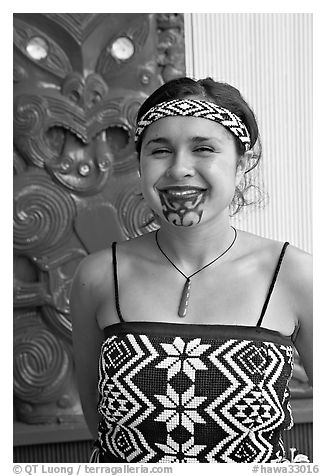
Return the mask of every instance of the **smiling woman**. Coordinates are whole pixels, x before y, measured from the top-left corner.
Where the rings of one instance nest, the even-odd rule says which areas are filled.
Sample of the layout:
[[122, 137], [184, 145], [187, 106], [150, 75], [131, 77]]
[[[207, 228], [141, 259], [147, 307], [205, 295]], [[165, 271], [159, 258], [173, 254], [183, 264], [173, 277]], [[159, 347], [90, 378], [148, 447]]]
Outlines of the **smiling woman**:
[[196, 81], [189, 78], [182, 78], [163, 85], [146, 100], [139, 110], [135, 140], [139, 156], [142, 193], [158, 220], [160, 229], [126, 242], [113, 243], [112, 248], [88, 256], [81, 264], [75, 276], [71, 296], [74, 346], [78, 380], [85, 416], [96, 441], [93, 458], [99, 462], [212, 462], [280, 462], [284, 454], [282, 435], [292, 424], [288, 384], [292, 373], [294, 345], [299, 352], [310, 380], [312, 376], [311, 256], [293, 246], [237, 230], [230, 225], [230, 215], [249, 203], [246, 192], [250, 186], [248, 172], [260, 161], [260, 140], [255, 116], [239, 92], [231, 86], [208, 79]]
[[[252, 185], [250, 171], [256, 167], [260, 160], [261, 154], [261, 146], [258, 134], [258, 126], [254, 114], [237, 89], [228, 84], [216, 82], [209, 78], [195, 82], [189, 78], [182, 78], [168, 83], [153, 93], [141, 107], [138, 114], [138, 125], [135, 137], [137, 150], [140, 154], [142, 141], [146, 134], [142, 134], [145, 128], [160, 118], [173, 117], [205, 118], [222, 125], [221, 130], [226, 135], [239, 138], [234, 144], [237, 151], [237, 159], [241, 162], [244, 151], [250, 151], [246, 158], [246, 170], [242, 180], [236, 187], [231, 206], [233, 214], [237, 213], [243, 206], [248, 205], [260, 200], [260, 194], [258, 188]], [[200, 145], [205, 146], [206, 130], [205, 135], [201, 137], [194, 137], [193, 141], [199, 141]], [[256, 192], [254, 201], [252, 195], [253, 187]], [[178, 96], [177, 100], [170, 99]]]
[[232, 135], [222, 125], [206, 119], [197, 117], [165, 117], [149, 126], [146, 131], [140, 158], [140, 170], [142, 177], [142, 189], [144, 197], [154, 211], [159, 215], [163, 213], [166, 220], [177, 226], [192, 226], [210, 217], [215, 218], [218, 213], [218, 209], [224, 210], [228, 218], [229, 212], [228, 208], [234, 194], [235, 186], [240, 182], [245, 170], [245, 159], [251, 153], [246, 151], [240, 164], [236, 165], [238, 156]]

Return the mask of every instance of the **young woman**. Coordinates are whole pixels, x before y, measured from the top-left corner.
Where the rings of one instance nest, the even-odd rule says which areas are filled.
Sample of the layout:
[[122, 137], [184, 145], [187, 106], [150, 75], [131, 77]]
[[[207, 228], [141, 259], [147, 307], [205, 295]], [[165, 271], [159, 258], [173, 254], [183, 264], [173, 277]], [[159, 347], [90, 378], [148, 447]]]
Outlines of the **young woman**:
[[230, 225], [230, 206], [237, 210], [246, 204], [247, 173], [257, 162], [258, 127], [253, 113], [237, 89], [209, 78], [197, 81], [182, 77], [163, 85], [148, 98], [140, 109], [135, 137], [139, 156], [142, 193], [160, 225], [157, 231], [120, 243], [86, 258], [79, 267], [74, 280], [71, 297], [75, 358], [81, 398], [87, 423], [96, 441], [96, 459], [101, 462], [269, 462], [279, 460], [283, 457], [282, 433], [292, 425], [288, 386], [293, 364], [293, 346], [297, 347], [310, 381], [312, 376], [311, 260], [308, 254], [290, 245], [237, 230]]

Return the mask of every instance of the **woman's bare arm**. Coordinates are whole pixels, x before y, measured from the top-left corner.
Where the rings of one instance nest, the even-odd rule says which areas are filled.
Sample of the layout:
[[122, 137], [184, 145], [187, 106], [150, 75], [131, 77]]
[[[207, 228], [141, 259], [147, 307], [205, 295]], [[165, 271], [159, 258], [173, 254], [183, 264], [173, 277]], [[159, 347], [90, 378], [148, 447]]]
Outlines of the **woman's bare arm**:
[[313, 298], [312, 275], [312, 256], [292, 246], [289, 250], [289, 269], [291, 273], [288, 277], [292, 297], [298, 321], [299, 328], [295, 342], [296, 346], [311, 386], [313, 381]]
[[70, 300], [70, 304], [73, 332], [73, 343], [75, 366], [80, 397], [85, 418], [92, 435], [96, 440], [99, 417], [97, 409], [98, 397], [97, 383], [98, 381], [98, 366], [100, 351], [103, 340], [103, 333], [98, 325], [96, 317], [97, 310], [100, 304], [100, 290], [103, 285], [103, 278], [101, 270], [103, 267], [103, 257], [100, 252], [98, 255], [91, 255], [82, 261], [78, 268], [73, 281]]

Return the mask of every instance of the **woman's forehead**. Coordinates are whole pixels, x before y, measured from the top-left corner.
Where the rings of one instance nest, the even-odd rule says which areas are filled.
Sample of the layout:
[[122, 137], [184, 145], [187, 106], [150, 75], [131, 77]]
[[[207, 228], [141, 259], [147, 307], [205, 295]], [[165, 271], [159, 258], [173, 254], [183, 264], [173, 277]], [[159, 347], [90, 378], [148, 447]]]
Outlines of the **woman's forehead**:
[[232, 135], [225, 127], [218, 123], [205, 118], [174, 116], [159, 119], [147, 127], [144, 132], [143, 144], [146, 144], [150, 140], [154, 138], [161, 137], [168, 139], [179, 138], [203, 137], [208, 138], [215, 138], [221, 140], [229, 140], [233, 138]]

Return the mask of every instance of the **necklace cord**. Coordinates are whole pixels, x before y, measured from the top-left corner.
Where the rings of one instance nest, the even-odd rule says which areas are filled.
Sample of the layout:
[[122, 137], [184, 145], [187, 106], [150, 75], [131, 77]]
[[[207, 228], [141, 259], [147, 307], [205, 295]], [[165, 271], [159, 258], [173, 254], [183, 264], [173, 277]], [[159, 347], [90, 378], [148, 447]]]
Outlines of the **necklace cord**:
[[225, 251], [215, 258], [210, 262], [199, 269], [192, 274], [188, 276], [185, 275], [172, 261], [166, 254], [162, 249], [158, 241], [158, 233], [159, 229], [157, 230], [156, 231], [155, 235], [155, 239], [157, 246], [160, 251], [175, 269], [181, 274], [188, 280], [198, 273], [211, 265], [229, 251], [230, 249], [234, 244], [236, 240], [237, 236], [237, 231], [232, 225], [231, 228], [233, 228], [234, 232], [234, 237], [231, 243]]

